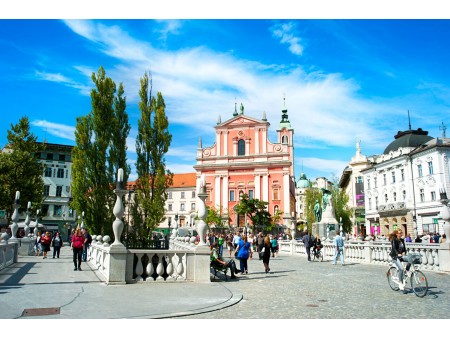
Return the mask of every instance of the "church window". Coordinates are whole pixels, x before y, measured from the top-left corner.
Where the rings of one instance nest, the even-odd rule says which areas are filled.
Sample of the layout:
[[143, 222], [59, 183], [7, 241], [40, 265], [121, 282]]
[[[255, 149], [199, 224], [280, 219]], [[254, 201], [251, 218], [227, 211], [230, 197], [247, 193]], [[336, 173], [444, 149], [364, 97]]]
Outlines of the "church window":
[[238, 156], [244, 156], [245, 154], [245, 141], [242, 139], [238, 141]]
[[282, 135], [282, 144], [288, 144], [288, 138], [285, 134], [283, 137]]

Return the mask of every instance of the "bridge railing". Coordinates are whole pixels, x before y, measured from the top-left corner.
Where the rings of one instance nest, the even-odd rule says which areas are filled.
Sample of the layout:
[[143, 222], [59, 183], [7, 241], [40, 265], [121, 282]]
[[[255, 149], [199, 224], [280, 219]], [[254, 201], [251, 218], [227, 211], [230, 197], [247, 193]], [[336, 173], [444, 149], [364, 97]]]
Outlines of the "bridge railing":
[[4, 240], [0, 241], [0, 270], [2, 270], [7, 267], [17, 262], [18, 256], [18, 251], [19, 243], [10, 241], [9, 241]]
[[[109, 237], [93, 236], [93, 240], [88, 250], [87, 258], [89, 263], [102, 277], [108, 283], [164, 282], [205, 281], [210, 281], [210, 271], [209, 267], [210, 257], [210, 250], [208, 246], [199, 247], [184, 238], [178, 238], [170, 241], [169, 249], [127, 249], [124, 247], [118, 250], [109, 244]], [[119, 259], [123, 264], [119, 266], [116, 264]]]
[[[389, 254], [391, 250], [391, 245], [389, 241], [378, 241], [372, 242], [350, 241], [344, 243], [344, 256], [346, 262], [354, 262], [368, 264], [388, 265], [392, 260]], [[421, 254], [422, 260], [420, 267], [423, 270], [438, 271], [448, 271], [441, 267], [441, 260], [447, 259], [448, 249], [442, 251], [442, 255], [440, 255], [441, 245], [439, 244], [417, 243], [406, 243], [407, 253], [413, 252]], [[279, 242], [279, 249], [280, 253], [306, 257], [306, 249], [304, 243], [300, 241], [283, 240]], [[335, 253], [335, 249], [332, 242], [322, 242], [323, 248], [324, 259], [329, 260], [333, 259]]]

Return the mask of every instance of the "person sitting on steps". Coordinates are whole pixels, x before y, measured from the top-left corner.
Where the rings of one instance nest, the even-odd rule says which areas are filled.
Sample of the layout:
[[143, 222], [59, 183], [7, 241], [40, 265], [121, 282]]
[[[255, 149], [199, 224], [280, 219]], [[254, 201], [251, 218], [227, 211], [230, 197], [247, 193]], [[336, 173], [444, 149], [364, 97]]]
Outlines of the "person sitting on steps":
[[235, 261], [232, 259], [226, 260], [221, 256], [219, 255], [218, 248], [218, 242], [216, 241], [213, 246], [210, 257], [211, 261], [211, 262], [215, 262], [219, 264], [229, 268], [231, 272], [231, 279], [236, 279], [235, 273], [236, 274], [242, 271], [236, 268], [236, 266]]

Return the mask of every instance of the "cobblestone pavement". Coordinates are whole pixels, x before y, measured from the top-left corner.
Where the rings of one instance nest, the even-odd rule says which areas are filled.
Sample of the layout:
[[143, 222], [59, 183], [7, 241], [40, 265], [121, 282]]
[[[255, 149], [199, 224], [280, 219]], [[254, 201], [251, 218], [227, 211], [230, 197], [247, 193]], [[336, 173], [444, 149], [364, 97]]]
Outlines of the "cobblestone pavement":
[[271, 271], [266, 275], [262, 262], [257, 259], [249, 260], [249, 274], [240, 276], [235, 280], [216, 278], [215, 282], [221, 284], [232, 291], [237, 291], [243, 293], [243, 298], [238, 304], [216, 311], [179, 318], [192, 319], [396, 319], [450, 319], [450, 274], [425, 271], [429, 286], [428, 294], [423, 298], [417, 297], [412, 291], [408, 282], [404, 291], [392, 291], [388, 285], [386, 276], [387, 266], [350, 263], [344, 266], [332, 265], [330, 261], [308, 263], [304, 257], [282, 256], [271, 258], [270, 265]]

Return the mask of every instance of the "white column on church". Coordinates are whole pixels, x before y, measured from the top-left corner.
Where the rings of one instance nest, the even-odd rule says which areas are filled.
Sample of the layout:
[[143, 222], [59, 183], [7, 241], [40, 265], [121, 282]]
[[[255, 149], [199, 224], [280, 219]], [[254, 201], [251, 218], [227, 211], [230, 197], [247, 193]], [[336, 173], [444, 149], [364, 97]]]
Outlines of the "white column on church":
[[290, 198], [289, 179], [289, 175], [288, 173], [284, 173], [283, 176], [283, 192], [284, 206], [284, 210], [283, 210], [285, 214], [291, 214], [290, 205]]
[[217, 156], [221, 156], [221, 132], [217, 132], [216, 135], [217, 152]]
[[233, 156], [237, 156], [237, 141], [235, 140], [233, 140]]
[[263, 189], [262, 194], [263, 192], [263, 196], [262, 200], [268, 202], [269, 202], [269, 189], [268, 178], [268, 174], [264, 174], [263, 177]]
[[255, 130], [255, 154], [259, 154], [259, 136], [260, 130], [261, 129], [257, 128]]
[[221, 179], [220, 175], [216, 175], [215, 178], [215, 193], [214, 206], [218, 205], [219, 207], [221, 203], [220, 195], [221, 189]]
[[268, 153], [267, 152], [267, 129], [263, 129], [262, 137], [263, 153], [264, 154]]
[[255, 198], [261, 200], [261, 190], [260, 179], [260, 175], [255, 175]]
[[223, 176], [222, 185], [222, 192], [223, 190], [222, 197], [222, 205], [225, 212], [228, 212], [228, 176], [224, 175], [226, 176]]
[[245, 153], [246, 155], [250, 155], [250, 140], [245, 140]]
[[228, 156], [228, 133], [226, 130], [224, 133], [224, 151], [223, 155], [226, 156]]

